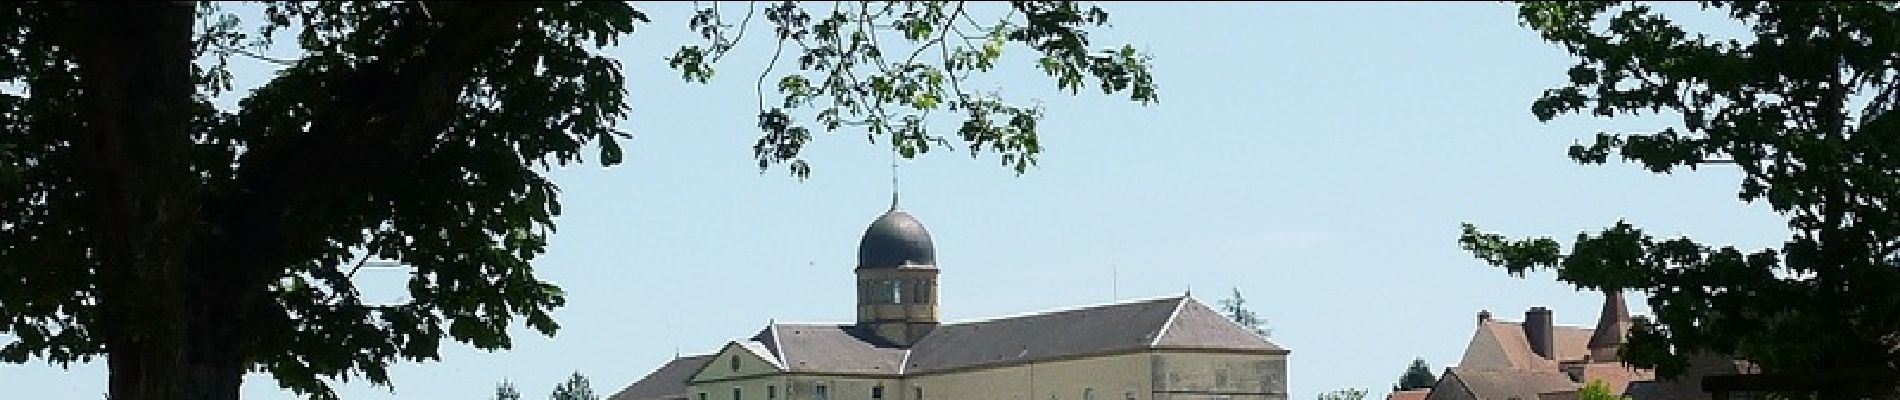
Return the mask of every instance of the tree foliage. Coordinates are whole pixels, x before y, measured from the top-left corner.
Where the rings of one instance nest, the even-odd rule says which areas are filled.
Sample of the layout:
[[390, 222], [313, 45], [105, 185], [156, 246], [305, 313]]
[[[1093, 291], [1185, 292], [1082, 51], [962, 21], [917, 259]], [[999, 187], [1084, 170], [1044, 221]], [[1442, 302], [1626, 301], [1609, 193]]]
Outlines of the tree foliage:
[[1393, 390], [1398, 391], [1429, 388], [1434, 387], [1438, 380], [1431, 370], [1430, 366], [1421, 358], [1415, 358], [1415, 360], [1409, 365], [1399, 379]]
[[[777, 40], [769, 66], [756, 77], [760, 90], [758, 122], [764, 133], [753, 147], [761, 169], [785, 162], [793, 176], [808, 176], [811, 164], [797, 155], [816, 130], [863, 129], [870, 142], [886, 136], [895, 150], [906, 158], [952, 144], [946, 137], [929, 133], [930, 115], [945, 112], [962, 115], [954, 131], [973, 157], [985, 152], [998, 153], [1001, 163], [1021, 173], [1035, 164], [1041, 149], [1037, 128], [1042, 109], [1009, 103], [997, 91], [980, 91], [971, 76], [998, 68], [1007, 47], [1016, 43], [1036, 51], [1036, 66], [1055, 80], [1057, 87], [1072, 94], [1093, 83], [1104, 94], [1126, 92], [1130, 100], [1146, 104], [1159, 100], [1146, 57], [1130, 45], [1093, 48], [1085, 28], [1107, 24], [1109, 15], [1099, 7], [1069, 2], [1013, 2], [999, 14], [965, 2], [841, 2], [828, 7], [789, 1], [747, 6], [743, 17], [733, 18], [716, 4], [699, 11], [690, 24], [707, 42], [682, 47], [667, 61], [689, 81], [705, 82], [713, 77], [717, 62], [735, 49], [760, 11]], [[778, 97], [768, 101], [763, 92], [770, 85]]]
[[[114, 399], [234, 399], [244, 371], [266, 371], [284, 388], [319, 399], [336, 398], [327, 382], [355, 377], [386, 386], [392, 362], [437, 360], [444, 340], [497, 350], [512, 346], [508, 328], [520, 323], [549, 336], [559, 328], [549, 312], [566, 302], [559, 288], [535, 277], [532, 261], [543, 252], [562, 208], [546, 170], [593, 159], [606, 166], [621, 162], [626, 89], [619, 62], [600, 52], [648, 20], [645, 14], [623, 2], [377, 2], [265, 3], [259, 13], [239, 15], [214, 2], [93, 3], [13, 2], [0, 9], [0, 88], [0, 117], [0, 333], [15, 337], [0, 347], [0, 360], [67, 363], [108, 356]], [[963, 3], [849, 2], [813, 21], [802, 4], [786, 2], [767, 7], [779, 47], [797, 47], [804, 84], [780, 83], [788, 104], [761, 113], [760, 161], [793, 160], [809, 135], [783, 112], [817, 106], [827, 129], [864, 126], [869, 134], [920, 149], [930, 136], [921, 118], [940, 107], [966, 115], [958, 133], [973, 153], [997, 152], [1018, 172], [1035, 161], [1038, 110], [1008, 105], [958, 82], [990, 70], [1005, 47], [1027, 47], [1062, 87], [1073, 90], [1090, 81], [1145, 103], [1155, 99], [1145, 60], [1127, 47], [1107, 52], [1091, 47], [1086, 30], [1106, 22], [1106, 11], [1069, 2], [1016, 2], [1005, 17], [984, 26], [982, 46], [965, 46]], [[365, 305], [351, 277], [369, 260], [388, 260], [409, 268], [408, 303]], [[295, 51], [266, 83], [244, 93], [234, 110], [215, 107], [210, 97], [235, 89], [227, 66], [272, 49]], [[907, 40], [945, 56], [931, 64], [886, 56], [876, 40], [899, 30]], [[716, 12], [701, 12], [687, 24], [714, 39], [712, 61], [731, 50]], [[710, 65], [684, 51], [671, 61], [691, 80], [710, 78]]]
[[494, 400], [520, 400], [521, 397], [517, 389], [509, 382], [505, 381], [497, 385], [493, 399]]
[[1592, 380], [1577, 391], [1577, 400], [1626, 400], [1630, 397], [1614, 395], [1609, 388], [1602, 380]]
[[550, 396], [550, 400], [598, 400], [601, 398], [594, 393], [586, 377], [576, 371], [568, 379], [555, 387]]
[[1319, 394], [1317, 397], [1318, 400], [1364, 400], [1367, 391], [1362, 389], [1343, 389]]
[[1557, 278], [1580, 288], [1645, 291], [1656, 319], [1631, 329], [1624, 360], [1671, 376], [1683, 370], [1688, 354], [1703, 352], [1741, 356], [1771, 371], [1890, 366], [1900, 358], [1900, 272], [1893, 261], [1900, 246], [1900, 218], [1892, 208], [1900, 194], [1900, 38], [1900, 7], [1894, 2], [1702, 2], [1705, 12], [1716, 13], [1750, 28], [1744, 38], [1719, 39], [1691, 30], [1648, 5], [1622, 2], [1524, 2], [1518, 6], [1524, 24], [1567, 51], [1578, 61], [1567, 73], [1568, 83], [1545, 92], [1531, 108], [1542, 121], [1573, 113], [1605, 117], [1656, 114], [1677, 119], [1681, 124], [1653, 132], [1598, 133], [1593, 141], [1572, 146], [1568, 156], [1582, 164], [1603, 164], [1614, 155], [1658, 174], [1712, 167], [1739, 170], [1739, 200], [1765, 204], [1786, 219], [1792, 235], [1778, 248], [1750, 250], [1706, 244], [1687, 237], [1657, 238], [1622, 220], [1596, 234], [1579, 234], [1567, 252], [1554, 238], [1509, 239], [1466, 224], [1459, 244], [1481, 259], [1518, 276], [1531, 269], [1555, 269]]
[[1265, 320], [1261, 318], [1253, 311], [1246, 306], [1246, 301], [1238, 288], [1234, 288], [1231, 297], [1220, 301], [1221, 310], [1233, 321], [1253, 332], [1264, 337], [1270, 335], [1270, 330], [1265, 328]]

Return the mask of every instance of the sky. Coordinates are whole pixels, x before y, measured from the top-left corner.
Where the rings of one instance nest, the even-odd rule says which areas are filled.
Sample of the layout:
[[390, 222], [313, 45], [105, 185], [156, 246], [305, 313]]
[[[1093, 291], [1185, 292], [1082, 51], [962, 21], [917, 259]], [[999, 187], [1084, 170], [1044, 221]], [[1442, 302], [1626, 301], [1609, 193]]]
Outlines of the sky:
[[[1132, 43], [1151, 55], [1162, 102], [1146, 107], [1094, 91], [1068, 96], [1020, 56], [993, 73], [986, 89], [1044, 107], [1042, 164], [1019, 177], [993, 157], [938, 150], [900, 165], [902, 206], [922, 221], [935, 240], [941, 272], [940, 309], [946, 322], [1185, 293], [1212, 305], [1238, 288], [1271, 330], [1271, 340], [1291, 350], [1289, 386], [1293, 400], [1351, 387], [1382, 396], [1415, 357], [1439, 370], [1456, 363], [1475, 328], [1479, 309], [1516, 321], [1531, 306], [1550, 306], [1558, 324], [1593, 326], [1603, 296], [1557, 282], [1547, 271], [1517, 278], [1481, 263], [1455, 245], [1461, 221], [1515, 236], [1552, 235], [1562, 240], [1624, 219], [1655, 234], [1751, 248], [1772, 246], [1787, 237], [1783, 220], [1763, 206], [1740, 203], [1735, 172], [1717, 169], [1657, 176], [1630, 164], [1576, 165], [1563, 156], [1568, 145], [1602, 130], [1651, 130], [1669, 126], [1667, 119], [1566, 117], [1539, 123], [1528, 108], [1540, 91], [1562, 83], [1569, 56], [1518, 24], [1513, 7], [1493, 3], [1107, 3], [1114, 25], [1094, 31], [1097, 45]], [[505, 379], [535, 400], [576, 370], [603, 396], [619, 390], [678, 354], [707, 354], [772, 322], [850, 322], [854, 317], [854, 262], [859, 235], [890, 203], [890, 155], [856, 130], [819, 135], [804, 153], [815, 167], [810, 180], [793, 179], [781, 169], [759, 172], [752, 158], [756, 76], [770, 47], [763, 34], [748, 39], [709, 85], [684, 83], [662, 58], [691, 39], [689, 3], [640, 3], [654, 21], [609, 51], [625, 68], [632, 112], [620, 127], [632, 133], [625, 164], [610, 168], [590, 164], [554, 170], [565, 212], [535, 273], [565, 289], [569, 304], [554, 313], [563, 328], [551, 339], [517, 326], [514, 349], [498, 353], [447, 344], [442, 361], [392, 366], [393, 389], [353, 381], [336, 384], [345, 399], [482, 399]], [[103, 361], [62, 368], [41, 363], [0, 366], [0, 389], [21, 399], [98, 399], [107, 390]], [[246, 399], [295, 399], [264, 375], [251, 374], [242, 388]], [[271, 76], [273, 64], [235, 59], [239, 85], [253, 87]], [[369, 286], [402, 279], [399, 271], [365, 272]], [[1631, 312], [1648, 312], [1639, 293], [1630, 294]]]

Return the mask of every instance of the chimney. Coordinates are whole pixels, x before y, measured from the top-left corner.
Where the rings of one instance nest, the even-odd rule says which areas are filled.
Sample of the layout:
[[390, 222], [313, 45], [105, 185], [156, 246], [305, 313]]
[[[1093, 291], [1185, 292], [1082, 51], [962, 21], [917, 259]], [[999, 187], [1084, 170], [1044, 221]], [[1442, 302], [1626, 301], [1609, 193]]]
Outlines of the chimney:
[[1480, 326], [1484, 324], [1492, 321], [1492, 314], [1487, 310], [1480, 310], [1477, 315], [1477, 321]]
[[1530, 308], [1527, 312], [1522, 327], [1532, 351], [1547, 359], [1556, 360], [1554, 353], [1554, 331], [1551, 311], [1544, 307], [1539, 306]]

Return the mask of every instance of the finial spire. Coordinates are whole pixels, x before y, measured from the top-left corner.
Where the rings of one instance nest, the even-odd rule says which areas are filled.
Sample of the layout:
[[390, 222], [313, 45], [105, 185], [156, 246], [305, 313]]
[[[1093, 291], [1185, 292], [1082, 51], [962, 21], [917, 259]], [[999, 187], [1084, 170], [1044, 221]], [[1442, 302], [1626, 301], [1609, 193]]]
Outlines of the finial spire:
[[898, 168], [898, 151], [894, 148], [891, 154], [892, 192], [892, 198], [891, 209], [896, 210], [899, 206], [899, 192], [900, 192]]

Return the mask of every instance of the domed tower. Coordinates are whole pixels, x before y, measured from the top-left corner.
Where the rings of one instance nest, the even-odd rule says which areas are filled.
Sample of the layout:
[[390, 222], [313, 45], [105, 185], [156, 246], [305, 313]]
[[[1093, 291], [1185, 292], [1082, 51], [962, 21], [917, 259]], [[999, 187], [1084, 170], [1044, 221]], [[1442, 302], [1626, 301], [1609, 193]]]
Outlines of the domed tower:
[[936, 266], [934, 246], [928, 232], [914, 217], [898, 208], [894, 197], [891, 209], [875, 220], [865, 232], [860, 242], [856, 272], [858, 283], [858, 325], [898, 345], [907, 347], [919, 340], [939, 325], [937, 309], [937, 279], [939, 270]]

